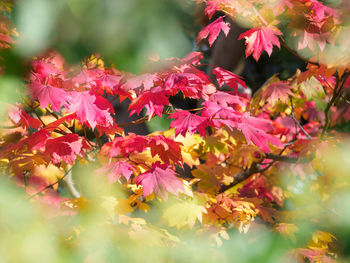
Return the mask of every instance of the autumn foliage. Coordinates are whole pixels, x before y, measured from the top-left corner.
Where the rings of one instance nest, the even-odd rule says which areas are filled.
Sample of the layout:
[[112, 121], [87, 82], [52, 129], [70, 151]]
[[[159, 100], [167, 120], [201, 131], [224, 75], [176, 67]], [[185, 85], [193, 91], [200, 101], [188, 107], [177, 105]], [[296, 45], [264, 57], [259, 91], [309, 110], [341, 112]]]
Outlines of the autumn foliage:
[[[18, 103], [7, 105], [7, 116], [2, 124], [0, 147], [2, 173], [25, 192], [26, 200], [44, 206], [45, 216], [55, 224], [56, 219], [65, 221], [66, 229], [59, 231], [59, 237], [72, 252], [90, 237], [82, 219], [87, 212], [100, 213], [95, 227], [110, 231], [117, 236], [108, 238], [109, 246], [122, 247], [121, 242], [128, 242], [170, 248], [187, 246], [187, 235], [199, 238], [213, 251], [209, 262], [219, 261], [230, 262], [230, 256], [216, 250], [238, 232], [240, 237], [251, 234], [264, 242], [258, 231], [270, 232], [284, 244], [278, 258], [261, 258], [254, 262], [333, 262], [347, 256], [332, 229], [338, 229], [342, 219], [342, 200], [349, 200], [347, 193], [350, 189], [347, 166], [349, 155], [346, 151], [349, 136], [338, 127], [350, 120], [348, 102], [350, 83], [348, 77], [350, 70], [349, 34], [349, 7], [341, 0], [338, 5], [331, 5], [315, 0], [286, 0], [274, 1], [252, 0], [203, 0], [196, 3], [203, 5], [209, 18], [221, 14], [198, 33], [197, 41], [207, 41], [211, 47], [220, 34], [227, 35], [230, 29], [229, 18], [242, 24], [248, 29], [238, 38], [246, 44], [246, 56], [258, 61], [266, 52], [269, 56], [283, 47], [305, 62], [305, 68], [296, 70], [295, 74], [287, 79], [274, 75], [251, 97], [240, 91], [248, 88], [243, 78], [219, 67], [214, 67], [211, 73], [216, 79], [211, 79], [203, 68], [203, 53], [193, 52], [184, 57], [150, 61], [142, 73], [135, 75], [106, 65], [99, 56], [92, 55], [79, 65], [70, 65], [58, 52], [50, 51], [33, 58], [30, 65], [30, 74], [25, 77], [25, 94], [19, 94]], [[166, 130], [143, 135], [125, 132], [124, 127], [151, 120], [156, 116], [171, 120]], [[114, 104], [129, 99], [129, 114], [144, 115], [134, 122], [120, 123]], [[197, 108], [188, 110], [175, 107], [170, 101], [175, 95], [197, 100]], [[5, 30], [0, 36], [1, 47], [8, 48], [15, 43], [16, 36]], [[88, 251], [79, 256], [87, 262], [110, 262]], [[254, 249], [255, 243], [247, 240], [246, 245]], [[166, 257], [153, 262], [168, 262]], [[83, 176], [75, 177], [81, 170], [85, 171]], [[304, 225], [312, 226], [305, 231]]]

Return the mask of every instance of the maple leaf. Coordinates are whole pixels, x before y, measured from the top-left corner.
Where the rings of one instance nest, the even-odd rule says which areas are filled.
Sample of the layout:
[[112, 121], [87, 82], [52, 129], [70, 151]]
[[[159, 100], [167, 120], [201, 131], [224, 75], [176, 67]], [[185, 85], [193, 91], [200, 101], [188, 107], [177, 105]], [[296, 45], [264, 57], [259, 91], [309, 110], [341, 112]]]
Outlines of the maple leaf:
[[291, 90], [293, 87], [281, 81], [278, 81], [280, 82], [270, 84], [268, 87], [261, 92], [261, 100], [266, 101], [271, 104], [273, 104], [277, 101], [279, 100], [283, 103], [287, 103], [288, 101], [289, 96], [294, 96]]
[[232, 105], [236, 104], [242, 106], [244, 106], [244, 104], [242, 101], [241, 97], [234, 95], [228, 92], [217, 91], [210, 96], [209, 101], [216, 102], [216, 103], [226, 107]]
[[268, 134], [267, 132], [271, 131], [273, 128], [269, 120], [264, 119], [251, 116], [246, 112], [242, 117], [241, 122], [236, 122], [236, 128], [242, 132], [246, 139], [248, 144], [252, 141], [257, 146], [264, 152], [269, 152], [270, 150], [268, 143], [270, 143], [278, 147], [282, 147], [282, 144], [280, 140], [272, 135]]
[[130, 177], [134, 171], [135, 170], [133, 166], [128, 163], [124, 161], [116, 161], [116, 162], [106, 165], [96, 171], [104, 173], [108, 172], [107, 175], [110, 183], [114, 183], [119, 180], [122, 175], [128, 181]]
[[35, 80], [29, 84], [29, 88], [31, 92], [32, 96], [32, 98], [38, 98], [41, 108], [46, 108], [50, 104], [52, 105], [52, 109], [55, 111], [60, 111], [62, 105], [63, 105], [68, 101], [70, 100], [70, 95], [64, 90], [48, 84], [42, 84], [39, 80]]
[[[57, 67], [54, 62], [54, 58], [50, 60], [52, 61], [46, 61], [42, 59], [34, 60], [32, 64], [32, 69], [33, 71], [31, 75], [32, 80], [38, 79], [43, 82], [48, 78], [51, 76], [63, 76], [63, 72], [59, 69]], [[56, 58], [60, 59], [58, 55], [56, 53]]]
[[39, 129], [42, 125], [41, 121], [30, 116], [22, 109], [18, 107], [11, 107], [11, 108], [9, 111], [9, 116], [12, 121], [16, 124], [20, 124], [20, 126], [27, 130], [30, 128]]
[[241, 113], [234, 110], [232, 107], [228, 106], [224, 106], [215, 102], [209, 101], [207, 101], [203, 103], [205, 107], [204, 108], [201, 115], [206, 118], [208, 119], [208, 126], [213, 126], [218, 128], [224, 125], [230, 126], [237, 121], [237, 117], [239, 120], [241, 117]]
[[166, 200], [168, 196], [168, 192], [178, 195], [179, 192], [184, 190], [183, 184], [180, 179], [175, 176], [175, 172], [166, 164], [161, 164], [157, 162], [152, 165], [152, 169], [148, 170], [148, 171], [137, 176], [136, 181], [137, 185], [142, 185], [143, 191], [143, 195], [146, 197], [154, 192], [155, 194], [159, 196], [163, 199]]
[[103, 145], [102, 150], [101, 148], [101, 153], [104, 154], [108, 155], [110, 157], [115, 157], [121, 154], [125, 157], [129, 155], [130, 153], [139, 152], [143, 152], [146, 147], [147, 149], [148, 145], [148, 141], [146, 137], [144, 136], [137, 135], [133, 133], [129, 133], [129, 135], [127, 136], [114, 138], [114, 140]]
[[224, 21], [223, 18], [224, 17], [220, 17], [208, 25], [200, 31], [197, 38], [197, 42], [208, 37], [209, 35], [208, 41], [210, 46], [211, 46], [218, 36], [221, 30], [222, 30], [227, 37], [228, 34], [230, 29], [229, 24]]
[[170, 119], [175, 118], [175, 120], [171, 122], [170, 127], [174, 127], [175, 129], [175, 137], [179, 134], [186, 136], [186, 132], [194, 133], [197, 131], [202, 135], [206, 134], [205, 133], [205, 126], [206, 118], [193, 114], [188, 111], [182, 110], [177, 110], [177, 111], [169, 116]]
[[245, 83], [240, 76], [236, 75], [233, 73], [229, 71], [223, 69], [219, 67], [215, 67], [213, 70], [213, 74], [215, 75], [220, 86], [222, 86], [225, 84], [237, 91], [238, 87], [239, 87], [238, 84], [239, 84], [245, 88], [246, 88], [246, 84]]
[[299, 87], [308, 100], [309, 100], [315, 97], [321, 97], [321, 99], [324, 95], [323, 89], [322, 85], [318, 79], [313, 76], [312, 77], [304, 81], [299, 84]]
[[133, 100], [129, 106], [130, 114], [130, 116], [134, 114], [139, 114], [143, 108], [144, 106], [146, 109], [146, 115], [148, 115], [150, 119], [151, 118], [156, 114], [160, 117], [162, 116], [163, 109], [165, 105], [169, 105], [169, 100], [165, 93], [160, 86], [156, 88], [154, 88], [150, 91], [145, 92], [141, 94], [140, 95], [137, 99]]
[[201, 62], [199, 61], [205, 57], [203, 56], [202, 52], [192, 52], [188, 54], [181, 60], [181, 61], [186, 64], [190, 64], [197, 65]]
[[[104, 92], [109, 93], [107, 94], [115, 95], [119, 92], [120, 94], [120, 89], [119, 89], [121, 85], [120, 83], [122, 79], [122, 76], [117, 76], [105, 73], [98, 77], [99, 78], [94, 79], [94, 81], [96, 84], [95, 92], [98, 94], [103, 95]], [[127, 95], [127, 93], [126, 93], [122, 95]]]
[[64, 175], [63, 169], [56, 166], [50, 163], [50, 164], [46, 166], [45, 164], [39, 165], [34, 167], [31, 173], [31, 176], [35, 176], [44, 179], [46, 182], [46, 186], [52, 184], [54, 189], [57, 190], [58, 186], [58, 184], [53, 184], [57, 182], [57, 179], [61, 179]]
[[79, 87], [81, 88], [83, 87], [87, 89], [91, 89], [95, 84], [95, 79], [97, 79], [100, 75], [101, 77], [102, 70], [98, 69], [94, 69], [90, 70], [86, 69], [82, 69], [76, 76], [71, 79], [75, 87]]
[[72, 98], [69, 105], [68, 109], [72, 112], [76, 112], [77, 117], [82, 123], [86, 122], [94, 129], [97, 124], [102, 126], [106, 126], [113, 125], [114, 121], [111, 115], [114, 111], [112, 106], [107, 100], [100, 96], [88, 91], [81, 92], [72, 92]]
[[71, 113], [71, 114], [66, 115], [54, 121], [47, 124], [46, 125], [45, 130], [49, 131], [53, 131], [66, 121], [68, 122], [74, 120], [76, 118], [76, 114], [75, 113]]
[[162, 217], [166, 220], [167, 220], [169, 226], [172, 227], [174, 226], [179, 229], [183, 227], [187, 226], [191, 229], [192, 229], [196, 221], [202, 222], [202, 213], [206, 213], [206, 209], [202, 206], [196, 204], [192, 202], [181, 202], [183, 203], [178, 203], [169, 207], [163, 212], [163, 216]]
[[22, 147], [26, 144], [29, 149], [32, 150], [36, 150], [40, 149], [45, 146], [45, 144], [50, 135], [46, 129], [41, 129], [31, 134], [26, 138], [22, 140], [18, 143], [14, 145], [11, 145], [13, 146], [9, 148], [19, 149], [24, 148]]
[[146, 73], [138, 76], [134, 76], [127, 79], [125, 84], [124, 85], [124, 86], [127, 91], [130, 90], [135, 90], [140, 92], [143, 91], [149, 91], [155, 84], [155, 82], [160, 78], [155, 74]]
[[191, 97], [189, 98], [199, 99], [204, 85], [208, 85], [211, 83], [207, 77], [203, 72], [198, 70], [193, 72], [185, 72], [173, 73], [168, 76], [165, 81], [164, 85], [165, 89], [170, 90], [171, 94], [175, 94], [179, 91], [181, 91], [185, 97]]
[[180, 146], [183, 145], [179, 142], [175, 142], [174, 140], [169, 139], [162, 135], [158, 135], [156, 136], [152, 136], [149, 140], [149, 145], [151, 152], [153, 158], [156, 155], [158, 155], [162, 161], [166, 163], [170, 163], [170, 159], [172, 162], [177, 163], [182, 160], [181, 159], [181, 150]]
[[247, 44], [246, 53], [246, 57], [252, 54], [255, 60], [258, 61], [263, 50], [265, 50], [270, 56], [273, 49], [273, 44], [280, 48], [279, 40], [277, 36], [283, 34], [280, 30], [274, 27], [260, 27], [251, 29], [244, 33], [240, 35], [238, 40], [245, 38], [245, 43]]
[[88, 149], [90, 148], [86, 142], [80, 137], [76, 134], [69, 134], [56, 138], [47, 140], [45, 147], [45, 154], [49, 154], [51, 157], [52, 163], [56, 164], [63, 161], [68, 164], [74, 164], [77, 155], [81, 156], [85, 155], [83, 149]]

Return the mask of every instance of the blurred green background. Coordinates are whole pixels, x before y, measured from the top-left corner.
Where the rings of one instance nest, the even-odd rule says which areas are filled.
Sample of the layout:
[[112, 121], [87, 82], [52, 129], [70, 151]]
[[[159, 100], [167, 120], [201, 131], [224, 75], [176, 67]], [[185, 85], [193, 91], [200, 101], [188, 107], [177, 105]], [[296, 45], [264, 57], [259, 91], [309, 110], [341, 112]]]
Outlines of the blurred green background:
[[156, 53], [162, 58], [171, 57], [181, 57], [192, 50], [193, 24], [194, 20], [192, 16], [194, 3], [188, 0], [19, 0], [13, 14], [13, 18], [20, 36], [16, 52], [21, 56], [30, 57], [50, 48], [58, 50], [71, 63], [79, 63], [84, 57], [89, 56], [93, 53], [97, 53], [103, 56], [107, 63], [113, 64], [119, 69], [137, 73], [148, 58]]

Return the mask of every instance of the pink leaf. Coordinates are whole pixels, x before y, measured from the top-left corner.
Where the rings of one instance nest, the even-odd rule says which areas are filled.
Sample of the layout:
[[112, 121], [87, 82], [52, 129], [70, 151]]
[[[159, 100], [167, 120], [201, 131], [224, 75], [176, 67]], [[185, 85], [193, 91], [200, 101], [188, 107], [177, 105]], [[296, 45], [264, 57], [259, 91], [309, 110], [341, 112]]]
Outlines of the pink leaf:
[[123, 161], [118, 161], [107, 165], [97, 170], [100, 172], [104, 172], [102, 173], [108, 172], [107, 174], [110, 183], [114, 183], [118, 180], [119, 180], [122, 175], [127, 181], [130, 178], [134, 170], [134, 167], [128, 163]]
[[181, 133], [184, 137], [185, 136], [187, 131], [191, 133], [195, 133], [197, 131], [202, 135], [206, 134], [205, 133], [204, 124], [206, 120], [206, 118], [196, 115], [184, 110], [176, 110], [178, 111], [174, 113], [169, 116], [169, 118], [175, 118], [175, 120], [171, 122], [170, 127], [175, 128], [175, 132], [176, 136]]
[[111, 115], [114, 111], [112, 106], [107, 100], [100, 96], [88, 91], [81, 92], [72, 92], [72, 98], [70, 102], [69, 109], [72, 112], [76, 112], [77, 117], [82, 123], [86, 122], [94, 129], [97, 124], [102, 126], [106, 126], [113, 125], [113, 119]]
[[227, 107], [227, 106], [236, 104], [242, 106], [244, 106], [244, 104], [239, 96], [233, 95], [228, 92], [217, 91], [211, 95], [209, 101], [216, 102], [217, 104], [221, 104], [223, 106]]
[[33, 98], [38, 98], [41, 108], [45, 108], [50, 104], [52, 105], [52, 109], [55, 111], [60, 111], [62, 105], [66, 103], [66, 101], [68, 101], [70, 97], [68, 93], [62, 89], [49, 85], [42, 84], [39, 80], [34, 80], [29, 86]]
[[151, 74], [147, 73], [137, 76], [131, 77], [127, 79], [125, 84], [124, 85], [126, 90], [138, 90], [147, 91], [151, 89], [154, 85], [154, 83], [158, 80], [158, 76], [155, 74]]
[[116, 95], [118, 90], [119, 90], [121, 84], [120, 84], [122, 77], [109, 74], [103, 74], [93, 81], [96, 83], [96, 93], [99, 94], [103, 95], [104, 91], [105, 92], [112, 95]]
[[74, 164], [77, 155], [82, 156], [84, 155], [83, 149], [88, 149], [89, 147], [82, 138], [75, 134], [69, 134], [56, 138], [47, 140], [45, 148], [45, 154], [49, 154], [53, 163], [56, 164], [62, 161], [66, 162], [68, 164]]
[[166, 200], [168, 196], [168, 192], [178, 195], [179, 192], [184, 190], [182, 182], [175, 176], [175, 172], [169, 168], [168, 164], [161, 164], [158, 162], [153, 164], [151, 169], [144, 173], [137, 176], [136, 181], [137, 185], [142, 185], [143, 189], [143, 193], [145, 197], [149, 195], [153, 192], [157, 195]]
[[213, 75], [214, 73], [220, 86], [222, 86], [225, 84], [232, 88], [232, 89], [237, 90], [238, 88], [238, 84], [239, 84], [245, 88], [246, 88], [246, 84], [245, 83], [240, 76], [236, 75], [233, 73], [229, 71], [223, 69], [219, 67], [215, 67], [213, 70]]
[[268, 143], [270, 143], [278, 147], [282, 147], [283, 146], [280, 140], [272, 135], [271, 135], [266, 132], [272, 131], [273, 128], [269, 120], [264, 119], [251, 116], [246, 112], [242, 117], [241, 122], [236, 123], [236, 129], [241, 130], [246, 139], [248, 144], [253, 141], [255, 145], [259, 147], [263, 152], [269, 152], [270, 150]]
[[144, 149], [148, 147], [148, 141], [146, 137], [144, 136], [134, 134], [130, 132], [128, 136], [121, 137], [117, 137], [112, 141], [103, 145], [101, 152], [103, 154], [108, 154], [110, 158], [111, 157], [115, 157], [121, 154], [125, 157], [129, 155], [131, 153], [138, 152], [142, 152]]
[[16, 124], [20, 124], [20, 126], [27, 130], [30, 128], [39, 129], [42, 125], [41, 121], [30, 116], [22, 109], [17, 107], [13, 107], [9, 112], [9, 116], [12, 121]]
[[168, 76], [165, 81], [164, 85], [165, 89], [170, 91], [173, 95], [180, 91], [183, 93], [184, 97], [188, 97], [196, 99], [199, 99], [202, 92], [204, 86], [210, 84], [210, 83], [205, 74], [199, 70], [194, 72], [185, 72], [173, 73]]
[[223, 31], [226, 36], [228, 35], [230, 28], [229, 29], [229, 24], [224, 21], [223, 18], [224, 17], [220, 17], [211, 23], [200, 31], [197, 38], [197, 42], [208, 37], [209, 35], [208, 41], [210, 46], [211, 46], [218, 36], [221, 30]]
[[149, 138], [149, 146], [153, 157], [157, 155], [159, 156], [162, 161], [166, 163], [170, 163], [170, 160], [176, 163], [180, 162], [182, 158], [181, 156], [181, 152], [180, 145], [183, 145], [179, 142], [177, 142], [162, 135], [157, 135]]
[[165, 93], [161, 88], [162, 87], [157, 87], [155, 88], [154, 88], [150, 91], [145, 92], [139, 95], [138, 99], [133, 100], [129, 106], [130, 114], [130, 116], [134, 114], [139, 114], [143, 108], [144, 106], [146, 109], [146, 115], [149, 115], [149, 117], [153, 117], [154, 115], [155, 114], [161, 117], [162, 115], [163, 109], [165, 105], [169, 105], [169, 101], [168, 98]]
[[293, 92], [292, 94], [291, 90], [293, 87], [287, 84], [280, 81], [280, 82], [270, 84], [266, 89], [262, 91], [261, 96], [261, 100], [263, 100], [268, 102], [272, 104], [279, 100], [284, 103], [287, 103], [288, 101], [289, 96], [293, 96]]
[[270, 56], [272, 52], [274, 45], [280, 48], [279, 40], [277, 36], [283, 34], [279, 29], [272, 27], [261, 27], [259, 28], [255, 28], [251, 29], [244, 33], [240, 35], [239, 40], [245, 38], [245, 43], [247, 44], [246, 53], [246, 57], [252, 54], [255, 60], [258, 61], [260, 57], [263, 50], [265, 50]]

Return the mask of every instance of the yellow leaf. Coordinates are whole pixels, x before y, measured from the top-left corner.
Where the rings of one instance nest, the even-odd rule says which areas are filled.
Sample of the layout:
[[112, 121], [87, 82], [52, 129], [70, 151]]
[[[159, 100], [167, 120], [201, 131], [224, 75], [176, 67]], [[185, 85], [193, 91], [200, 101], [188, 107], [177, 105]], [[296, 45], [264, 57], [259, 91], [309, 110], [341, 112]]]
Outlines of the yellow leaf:
[[187, 226], [190, 228], [192, 228], [197, 220], [202, 223], [202, 214], [206, 211], [204, 207], [193, 203], [194, 202], [184, 202], [182, 203], [178, 203], [169, 207], [164, 211], [163, 216], [164, 219], [167, 220], [169, 226], [174, 226], [179, 229], [183, 227]]
[[311, 77], [311, 78], [306, 80], [299, 84], [299, 87], [306, 97], [307, 99], [308, 100], [315, 97], [324, 97], [324, 94], [322, 85], [315, 77]]
[[[44, 165], [35, 166], [32, 172], [32, 175], [42, 178], [46, 180], [47, 184], [53, 184], [57, 182], [57, 179], [59, 179], [63, 177], [64, 176], [64, 172], [61, 169], [50, 163], [48, 166]], [[58, 184], [56, 184], [52, 187], [56, 190], [58, 186]]]
[[109, 217], [112, 219], [114, 218], [116, 213], [116, 209], [115, 208], [118, 202], [116, 198], [112, 196], [106, 196], [102, 197], [104, 200], [101, 205], [106, 211]]
[[123, 214], [130, 213], [134, 211], [134, 209], [130, 204], [130, 200], [128, 199], [118, 199], [115, 207], [115, 211], [119, 214]]

